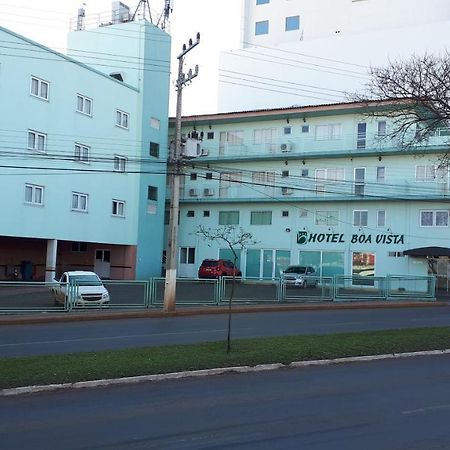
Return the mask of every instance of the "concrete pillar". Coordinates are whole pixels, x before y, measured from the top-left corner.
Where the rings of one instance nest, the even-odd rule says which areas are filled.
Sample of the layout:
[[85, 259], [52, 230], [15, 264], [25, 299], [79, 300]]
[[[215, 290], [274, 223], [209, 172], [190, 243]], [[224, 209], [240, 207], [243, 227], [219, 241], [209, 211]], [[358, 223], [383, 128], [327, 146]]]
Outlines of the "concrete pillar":
[[54, 278], [56, 274], [56, 267], [57, 245], [57, 239], [48, 239], [47, 242], [47, 254], [46, 258], [45, 281], [50, 282], [54, 281]]

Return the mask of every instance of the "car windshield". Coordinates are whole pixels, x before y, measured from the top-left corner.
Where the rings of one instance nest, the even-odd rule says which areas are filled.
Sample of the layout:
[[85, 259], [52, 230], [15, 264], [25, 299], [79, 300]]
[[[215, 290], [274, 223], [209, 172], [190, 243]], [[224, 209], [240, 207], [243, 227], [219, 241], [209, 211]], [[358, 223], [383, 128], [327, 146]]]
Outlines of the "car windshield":
[[218, 266], [218, 261], [210, 260], [212, 261], [203, 261], [202, 264], [203, 267], [211, 267]]
[[284, 273], [293, 273], [302, 274], [306, 273], [306, 267], [302, 266], [291, 266], [287, 268]]
[[74, 275], [70, 276], [70, 281], [73, 282], [77, 283], [78, 285], [93, 286], [98, 286], [102, 285], [102, 283], [97, 276], [93, 275], [85, 274], [87, 275]]

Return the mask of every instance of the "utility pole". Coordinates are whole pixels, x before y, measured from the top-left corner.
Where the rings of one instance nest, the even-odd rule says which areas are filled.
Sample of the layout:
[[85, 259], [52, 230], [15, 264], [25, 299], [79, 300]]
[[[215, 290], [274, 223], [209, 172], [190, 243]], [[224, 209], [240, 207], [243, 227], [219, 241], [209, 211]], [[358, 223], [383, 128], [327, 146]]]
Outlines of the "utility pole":
[[194, 43], [191, 38], [187, 47], [184, 43], [182, 52], [177, 57], [179, 62], [178, 71], [178, 78], [176, 82], [177, 97], [176, 112], [175, 137], [175, 146], [174, 151], [170, 153], [168, 164], [169, 170], [169, 186], [171, 191], [169, 229], [165, 280], [164, 303], [164, 311], [169, 312], [175, 310], [177, 268], [178, 258], [178, 229], [179, 211], [180, 177], [182, 176], [181, 131], [182, 101], [182, 89], [198, 75], [198, 65], [195, 66], [194, 73], [191, 68], [187, 74], [183, 73], [184, 56], [200, 43], [200, 35], [198, 32]]

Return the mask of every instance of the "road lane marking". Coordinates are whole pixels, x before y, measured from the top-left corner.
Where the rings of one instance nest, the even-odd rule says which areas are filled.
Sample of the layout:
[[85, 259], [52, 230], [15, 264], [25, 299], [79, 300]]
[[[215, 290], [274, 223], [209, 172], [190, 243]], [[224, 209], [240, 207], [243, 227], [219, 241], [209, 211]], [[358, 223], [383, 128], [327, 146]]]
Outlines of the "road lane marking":
[[109, 336], [103, 337], [81, 338], [68, 339], [64, 340], [40, 341], [26, 342], [14, 343], [0, 344], [0, 348], [7, 347], [11, 347], [25, 345], [58, 344], [62, 343], [79, 342], [87, 341], [106, 340], [110, 340], [130, 338], [151, 337], [193, 334], [216, 333], [221, 333], [226, 332], [226, 329], [210, 330], [188, 331], [182, 332], [175, 332], [159, 333], [145, 334], [129, 335]]
[[450, 404], [446, 404], [442, 405], [439, 405], [427, 407], [419, 408], [414, 410], [410, 410], [402, 411], [402, 414], [407, 415], [413, 415], [424, 414], [430, 412], [441, 411], [446, 410], [450, 410]]

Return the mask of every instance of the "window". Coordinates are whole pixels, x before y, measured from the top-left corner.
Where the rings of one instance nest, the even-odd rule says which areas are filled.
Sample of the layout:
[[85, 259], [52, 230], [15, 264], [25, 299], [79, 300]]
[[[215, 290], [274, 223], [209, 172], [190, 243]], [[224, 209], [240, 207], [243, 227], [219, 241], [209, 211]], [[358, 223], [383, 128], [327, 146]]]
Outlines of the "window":
[[343, 182], [345, 179], [345, 168], [331, 168], [329, 169], [316, 169], [315, 174], [316, 188], [316, 192], [326, 192], [327, 188], [334, 189], [339, 186], [339, 182]]
[[377, 227], [385, 227], [386, 225], [386, 211], [384, 210], [380, 210], [378, 211], [377, 212]]
[[223, 155], [226, 147], [235, 146], [239, 146], [243, 145], [244, 133], [241, 129], [237, 131], [221, 131], [219, 137], [219, 155]]
[[219, 211], [219, 225], [235, 225], [239, 224], [239, 211]]
[[357, 195], [362, 196], [364, 195], [365, 185], [365, 168], [355, 168], [354, 171], [354, 194]]
[[432, 210], [428, 211], [420, 211], [420, 226], [425, 227], [435, 226], [436, 227], [448, 227], [449, 219], [449, 214], [448, 210], [439, 210], [435, 211]]
[[210, 140], [214, 139], [214, 132], [207, 132], [207, 139]]
[[292, 131], [292, 127], [288, 126], [286, 127], [284, 127], [283, 130], [284, 135], [291, 135]]
[[386, 136], [387, 132], [387, 122], [385, 121], [379, 121], [377, 124], [377, 133], [378, 137], [382, 137]]
[[124, 173], [126, 170], [126, 164], [127, 160], [126, 158], [122, 156], [116, 155], [114, 158], [114, 169], [115, 171]]
[[367, 123], [358, 123], [357, 128], [357, 149], [365, 149], [366, 147], [367, 127]]
[[339, 221], [339, 212], [337, 211], [316, 211], [315, 219], [315, 223], [316, 225], [337, 226]]
[[89, 98], [79, 94], [77, 96], [77, 111], [84, 114], [91, 116], [92, 116], [92, 99]]
[[272, 223], [272, 211], [252, 211], [251, 214], [251, 219], [250, 224], [253, 225], [271, 225]]
[[282, 177], [289, 177], [289, 170], [283, 170], [281, 173]]
[[256, 5], [268, 4], [271, 1], [269, 0], [256, 0]]
[[210, 211], [208, 210], [204, 210], [203, 213], [203, 217], [210, 217]]
[[302, 133], [309, 133], [309, 125], [302, 125], [301, 130]]
[[283, 210], [282, 213], [282, 217], [289, 217], [289, 211], [285, 210]]
[[385, 181], [385, 167], [380, 166], [376, 168], [376, 179], [377, 183], [384, 183]]
[[29, 184], [25, 184], [25, 203], [30, 204], [43, 206], [44, 202], [44, 187], [42, 186], [35, 185]]
[[46, 152], [46, 147], [47, 135], [36, 131], [30, 130], [28, 130], [28, 149], [37, 150], [35, 151], [42, 152]]
[[309, 175], [309, 170], [307, 169], [302, 169], [301, 172], [301, 177], [308, 177]]
[[257, 22], [255, 24], [255, 35], [261, 35], [268, 34], [269, 32], [269, 21], [267, 20], [263, 21]]
[[252, 182], [256, 184], [260, 184], [268, 186], [269, 185], [274, 185], [275, 181], [275, 172], [253, 172], [252, 175]]
[[195, 264], [195, 248], [180, 247], [180, 264]]
[[74, 252], [86, 252], [87, 250], [87, 243], [83, 242], [72, 242], [72, 246], [71, 251]]
[[125, 217], [125, 202], [120, 200], [112, 200], [112, 215], [114, 216]]
[[158, 158], [159, 157], [159, 153], [160, 145], [159, 143], [151, 142], [150, 141], [149, 150], [149, 154], [150, 156]]
[[148, 200], [157, 201], [158, 192], [158, 188], [154, 186], [148, 186], [148, 197], [147, 195]]
[[273, 151], [275, 150], [275, 146], [274, 142], [276, 141], [277, 132], [277, 128], [269, 128], [265, 129], [254, 129], [254, 144], [259, 145], [266, 145], [268, 150]]
[[48, 82], [33, 76], [31, 78], [30, 91], [30, 95], [46, 100], [50, 99], [49, 98], [49, 84]]
[[300, 26], [300, 19], [298, 15], [296, 16], [286, 17], [285, 22], [285, 31], [288, 31], [299, 30]]
[[304, 209], [300, 209], [299, 213], [299, 217], [301, 218], [305, 218], [308, 217], [308, 210]]
[[86, 212], [88, 211], [88, 195], [82, 193], [72, 192], [72, 209], [73, 211]]
[[368, 211], [366, 210], [354, 210], [353, 213], [353, 225], [363, 227], [368, 225]]
[[437, 180], [439, 182], [447, 182], [448, 172], [447, 174], [448, 169], [445, 167], [440, 167], [433, 165], [420, 165], [416, 167], [416, 181], [427, 182], [432, 182]]
[[[160, 120], [156, 118], [152, 117], [151, 116], [150, 123], [151, 128], [158, 130], [160, 130]], [[127, 125], [126, 128], [128, 127]], [[128, 117], [128, 114], [127, 115]]]
[[116, 126], [123, 128], [128, 129], [129, 123], [129, 114], [120, 110], [117, 109], [116, 112]]
[[188, 216], [186, 217], [195, 217], [195, 211], [193, 210], [188, 210], [186, 215]]
[[341, 138], [342, 132], [342, 126], [340, 123], [338, 124], [317, 125], [315, 128], [316, 132], [316, 137], [315, 135], [316, 140], [335, 140]]
[[89, 161], [90, 148], [84, 145], [80, 144], [75, 144], [75, 150], [74, 159], [79, 162], [88, 163]]
[[207, 172], [205, 175], [205, 179], [209, 180], [213, 179], [213, 174], [211, 172]]
[[197, 173], [190, 173], [190, 180], [197, 180]]

